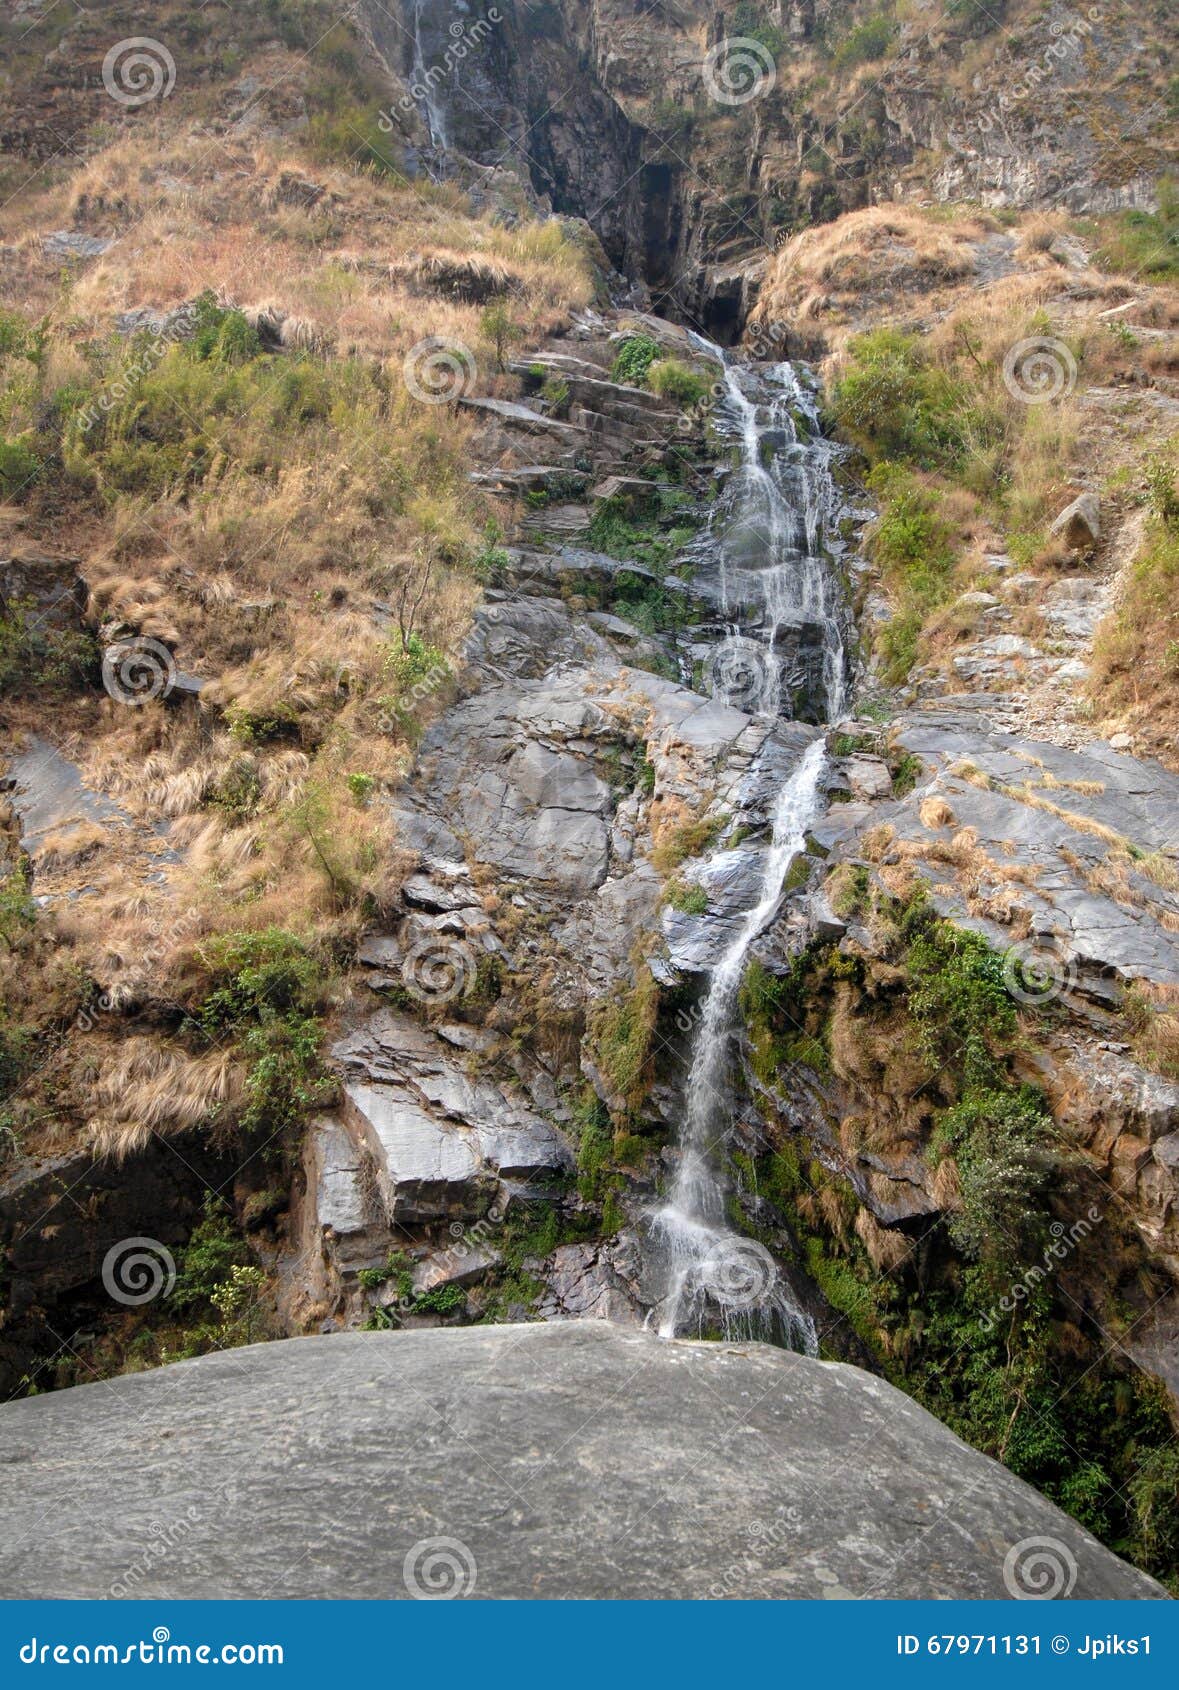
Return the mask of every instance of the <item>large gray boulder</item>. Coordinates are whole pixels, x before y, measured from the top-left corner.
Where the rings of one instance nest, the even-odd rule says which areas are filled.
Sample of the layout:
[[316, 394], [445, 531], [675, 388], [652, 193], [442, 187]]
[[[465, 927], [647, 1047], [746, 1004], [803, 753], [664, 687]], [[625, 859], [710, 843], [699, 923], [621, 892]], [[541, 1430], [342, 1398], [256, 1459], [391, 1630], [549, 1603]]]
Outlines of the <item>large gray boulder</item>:
[[314, 1338], [221, 1353], [151, 1372], [13, 1403], [0, 1410], [6, 1481], [0, 1492], [0, 1582], [9, 1598], [388, 1598], [445, 1593], [490, 1598], [1002, 1598], [1035, 1589], [1078, 1598], [1161, 1598], [1166, 1594], [1002, 1467], [968, 1448], [901, 1393], [862, 1371], [760, 1346], [668, 1342], [601, 1323], [577, 1323]]

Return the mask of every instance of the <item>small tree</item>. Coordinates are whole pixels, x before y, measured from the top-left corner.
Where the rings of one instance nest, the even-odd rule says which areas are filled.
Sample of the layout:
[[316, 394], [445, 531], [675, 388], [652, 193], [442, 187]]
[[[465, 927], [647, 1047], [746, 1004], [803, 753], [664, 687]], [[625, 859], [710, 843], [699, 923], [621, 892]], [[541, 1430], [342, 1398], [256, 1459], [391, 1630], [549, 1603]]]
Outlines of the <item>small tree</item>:
[[502, 373], [506, 368], [507, 352], [511, 346], [519, 343], [524, 338], [525, 330], [512, 316], [506, 301], [500, 299], [489, 305], [483, 313], [481, 321], [481, 331], [485, 339], [493, 346], [498, 370]]

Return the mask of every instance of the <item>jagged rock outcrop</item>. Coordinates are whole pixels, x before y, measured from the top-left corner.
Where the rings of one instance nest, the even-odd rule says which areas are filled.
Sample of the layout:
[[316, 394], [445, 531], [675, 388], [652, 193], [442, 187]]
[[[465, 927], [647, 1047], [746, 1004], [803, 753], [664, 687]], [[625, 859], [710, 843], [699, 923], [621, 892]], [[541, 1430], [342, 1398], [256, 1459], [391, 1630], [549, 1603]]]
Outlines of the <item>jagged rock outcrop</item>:
[[999, 16], [979, 11], [902, 22], [842, 0], [786, 7], [773, 0], [739, 9], [720, 0], [688, 0], [636, 10], [629, 0], [559, 0], [543, 12], [501, 0], [494, 27], [473, 15], [455, 50], [449, 8], [401, 0], [399, 17], [383, 6], [362, 6], [364, 23], [390, 74], [412, 90], [393, 110], [416, 163], [462, 173], [461, 154], [495, 178], [509, 173], [555, 211], [589, 219], [619, 271], [643, 279], [655, 301], [726, 342], [735, 338], [757, 296], [768, 253], [782, 235], [881, 199], [966, 200], [993, 207], [1058, 205], [1089, 212], [1151, 205], [1171, 148], [1158, 94], [1165, 79], [1165, 24], [1144, 32], [1131, 14], [1010, 2]]
[[[158, 1371], [15, 1403], [2, 1410], [7, 1463], [16, 1470], [0, 1501], [0, 1566], [8, 1594], [25, 1598], [403, 1598], [422, 1594], [426, 1559], [435, 1556], [433, 1593], [476, 1598], [1011, 1598], [1032, 1593], [1076, 1600], [1164, 1598], [1163, 1588], [1116, 1557], [1010, 1472], [970, 1449], [906, 1397], [866, 1373], [759, 1346], [670, 1343], [597, 1323], [444, 1333], [338, 1336], [213, 1355]], [[183, 1521], [162, 1554], [143, 1557], [144, 1511], [156, 1522]]]

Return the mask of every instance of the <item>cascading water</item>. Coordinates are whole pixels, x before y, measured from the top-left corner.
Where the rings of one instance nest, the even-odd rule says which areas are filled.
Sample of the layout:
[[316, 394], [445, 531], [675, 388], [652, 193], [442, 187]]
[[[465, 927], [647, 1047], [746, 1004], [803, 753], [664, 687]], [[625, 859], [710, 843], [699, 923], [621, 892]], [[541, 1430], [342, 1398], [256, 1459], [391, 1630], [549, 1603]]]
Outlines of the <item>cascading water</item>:
[[[720, 426], [741, 442], [742, 458], [706, 544], [718, 567], [718, 597], [729, 629], [711, 666], [715, 689], [752, 714], [781, 715], [785, 680], [779, 648], [785, 628], [809, 627], [818, 639], [818, 710], [824, 720], [838, 720], [846, 697], [846, 660], [842, 600], [836, 576], [824, 554], [828, 525], [839, 507], [831, 468], [834, 448], [821, 434], [813, 396], [787, 363], [763, 377], [752, 376], [702, 339], [698, 341], [723, 367], [726, 400]], [[816, 1333], [767, 1249], [730, 1228], [726, 1219], [725, 1188], [717, 1165], [731, 1122], [731, 1097], [728, 1087], [738, 995], [751, 947], [778, 911], [785, 875], [817, 813], [826, 758], [822, 738], [810, 744], [778, 795], [756, 904], [712, 970], [694, 1041], [677, 1169], [665, 1202], [650, 1218], [650, 1237], [661, 1258], [664, 1292], [655, 1314], [661, 1335], [698, 1334], [719, 1327], [726, 1338], [761, 1337], [815, 1352]]]
[[719, 427], [740, 442], [743, 460], [729, 490], [729, 520], [719, 543], [719, 597], [730, 631], [710, 664], [716, 689], [751, 714], [782, 714], [788, 675], [781, 648], [789, 631], [804, 631], [818, 642], [818, 673], [809, 691], [814, 712], [829, 722], [841, 714], [846, 692], [845, 606], [836, 576], [823, 552], [829, 519], [838, 507], [831, 462], [838, 448], [822, 434], [814, 395], [788, 362], [757, 376], [701, 341], [722, 366], [725, 401]]
[[412, 86], [413, 95], [426, 120], [432, 146], [440, 153], [446, 152], [451, 144], [445, 106], [439, 95], [436, 79], [426, 61], [423, 30], [423, 14], [428, 0], [413, 0], [413, 41]]

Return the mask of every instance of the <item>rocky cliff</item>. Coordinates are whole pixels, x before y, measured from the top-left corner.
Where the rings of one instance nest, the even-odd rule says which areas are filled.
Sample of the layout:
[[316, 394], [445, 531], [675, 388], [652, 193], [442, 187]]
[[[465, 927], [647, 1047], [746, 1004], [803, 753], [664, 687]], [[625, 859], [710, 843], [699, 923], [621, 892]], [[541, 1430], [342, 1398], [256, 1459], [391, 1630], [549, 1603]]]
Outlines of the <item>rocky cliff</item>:
[[[671, 1269], [651, 1221], [676, 1178], [717, 964], [740, 963], [739, 1013], [714, 1096], [710, 1237], [726, 1239], [698, 1298], [700, 1332], [759, 1330], [760, 1310], [787, 1305], [824, 1354], [882, 1374], [1138, 1564], [1171, 1578], [1179, 1545], [1173, 1452], [1179, 1019], [1179, 788], [1176, 781], [1173, 204], [1153, 181], [1168, 153], [1161, 19], [955, 8], [935, 24], [847, 6], [553, 4], [475, 12], [407, 2], [341, 24], [311, 3], [222, 20], [162, 6], [155, 64], [119, 81], [117, 6], [22, 30], [9, 162], [31, 172], [4, 243], [0, 725], [3, 731], [0, 1229], [8, 1268], [0, 1356], [9, 1392], [73, 1384], [271, 1336], [317, 1333], [348, 1357], [435, 1346], [499, 1342], [425, 1327], [589, 1319], [632, 1328], [631, 1337], [561, 1337], [588, 1392], [667, 1310]], [[1130, 1579], [1054, 1512], [908, 1408], [912, 1437], [1066, 1542], [1104, 1594]], [[764, 898], [781, 796], [819, 743], [826, 753], [800, 850]], [[799, 1373], [820, 1415], [872, 1426], [883, 1383], [818, 1367]], [[1003, 1594], [977, 1545], [1008, 1527], [988, 1513], [948, 1583], [923, 1568], [912, 1592]], [[794, 1593], [869, 1576], [808, 1549]], [[246, 1357], [246, 1384], [289, 1366], [280, 1346]]]
[[435, 107], [446, 106], [446, 150], [515, 173], [556, 211], [588, 218], [620, 271], [647, 284], [658, 310], [681, 314], [721, 341], [734, 338], [756, 293], [766, 251], [798, 229], [881, 200], [974, 201], [992, 208], [1064, 207], [1078, 213], [1156, 205], [1158, 185], [1174, 161], [1165, 48], [1165, 8], [1039, 6], [1028, 3], [912, 10], [821, 0], [684, 0], [637, 10], [625, 0], [520, 7], [505, 0], [479, 40], [463, 36], [466, 14], [401, 0], [400, 9], [361, 8], [383, 60], [419, 93], [399, 127], [430, 163], [431, 69], [445, 67]]

